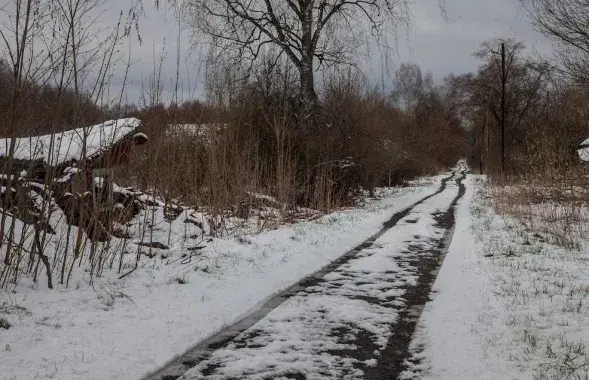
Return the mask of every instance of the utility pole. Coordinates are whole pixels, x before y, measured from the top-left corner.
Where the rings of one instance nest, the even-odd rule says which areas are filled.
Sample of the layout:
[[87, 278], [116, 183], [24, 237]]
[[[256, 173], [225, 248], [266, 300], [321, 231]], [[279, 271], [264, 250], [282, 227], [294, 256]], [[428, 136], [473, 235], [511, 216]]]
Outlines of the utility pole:
[[[489, 174], [489, 165], [490, 161], [489, 150], [489, 128], [490, 130], [488, 115], [488, 108], [486, 105], [483, 110], [483, 133], [481, 145], [481, 154], [484, 159], [483, 160], [484, 165], [481, 170], [482, 174]], [[487, 105], [489, 101], [488, 93], [486, 103]]]
[[505, 175], [505, 98], [506, 76], [505, 51], [505, 44], [506, 43], [502, 42], [501, 47], [501, 108], [501, 172], [503, 179]]
[[486, 131], [486, 140], [485, 155], [486, 159], [485, 164], [485, 172], [486, 174], [490, 173], [490, 167], [489, 169], [490, 161], [490, 154], [489, 150], [490, 140], [489, 110], [487, 107], [485, 110], [485, 125], [487, 126]]
[[482, 117], [482, 130], [480, 144], [480, 155], [479, 170], [480, 174], [484, 174], [484, 168], [487, 164], [486, 159], [487, 161], [487, 158], [485, 152], [485, 136], [487, 127], [486, 124], [486, 106], [485, 108]]

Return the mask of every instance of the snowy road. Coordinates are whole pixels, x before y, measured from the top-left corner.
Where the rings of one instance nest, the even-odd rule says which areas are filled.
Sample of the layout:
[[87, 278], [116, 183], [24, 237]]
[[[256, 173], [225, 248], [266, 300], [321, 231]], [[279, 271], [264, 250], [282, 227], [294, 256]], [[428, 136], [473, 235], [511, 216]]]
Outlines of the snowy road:
[[248, 317], [194, 348], [147, 380], [242, 379], [396, 379], [403, 370], [403, 363], [409, 356], [409, 344], [422, 308], [426, 301], [452, 235], [454, 223], [454, 206], [465, 190], [462, 183], [465, 168], [459, 168], [453, 175], [444, 180], [438, 192], [423, 199], [392, 217], [377, 234], [318, 272], [269, 300], [258, 310]]

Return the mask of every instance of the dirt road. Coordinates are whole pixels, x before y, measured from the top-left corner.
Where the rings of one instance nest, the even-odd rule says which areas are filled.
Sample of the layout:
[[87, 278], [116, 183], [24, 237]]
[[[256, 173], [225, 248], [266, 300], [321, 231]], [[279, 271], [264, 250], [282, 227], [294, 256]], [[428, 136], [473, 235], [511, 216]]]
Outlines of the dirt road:
[[454, 224], [454, 207], [466, 191], [462, 182], [467, 168], [460, 166], [442, 182], [439, 190], [391, 217], [377, 233], [327, 266], [265, 302], [262, 306], [247, 317], [193, 348], [167, 366], [144, 380], [239, 379], [397, 379], [410, 355], [408, 349], [417, 322], [425, 304], [452, 237]]

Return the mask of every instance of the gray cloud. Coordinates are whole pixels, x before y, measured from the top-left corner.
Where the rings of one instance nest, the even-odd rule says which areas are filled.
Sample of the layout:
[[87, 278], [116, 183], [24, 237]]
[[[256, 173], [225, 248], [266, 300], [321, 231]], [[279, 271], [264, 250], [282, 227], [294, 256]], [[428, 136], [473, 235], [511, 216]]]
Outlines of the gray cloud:
[[473, 55], [483, 41], [494, 38], [513, 38], [524, 42], [529, 51], [536, 51], [541, 54], [548, 55], [552, 53], [551, 43], [534, 29], [524, 10], [519, 5], [518, 0], [446, 0], [446, 5], [448, 21], [444, 20], [437, 6], [438, 0], [418, 0], [413, 9], [415, 24], [409, 35], [409, 44], [405, 43], [400, 49], [399, 54], [401, 61], [408, 60], [418, 62], [423, 69], [432, 71], [437, 79], [453, 72], [457, 74], [474, 71], [480, 63]]
[[[483, 41], [493, 38], [506, 37], [524, 41], [529, 51], [536, 51], [541, 54], [550, 55], [552, 51], [551, 42], [535, 31], [523, 9], [519, 5], [518, 0], [446, 0], [447, 20], [443, 16], [437, 0], [415, 0], [412, 8], [414, 23], [410, 29], [398, 36], [398, 50], [389, 58], [393, 65], [388, 72], [383, 71], [382, 59], [376, 53], [362, 60], [363, 67], [370, 77], [388, 87], [392, 71], [403, 62], [418, 62], [424, 71], [431, 71], [437, 81], [450, 73], [459, 74], [476, 70], [479, 63], [472, 55]], [[174, 84], [176, 68], [177, 24], [173, 13], [155, 9], [155, 0], [144, 0], [145, 14], [139, 21], [139, 30], [142, 40], [140, 45], [135, 35], [130, 43], [132, 65], [125, 88], [125, 99], [130, 102], [139, 102], [143, 84], [147, 85], [149, 77], [154, 70], [154, 58], [164, 52], [161, 77], [165, 101], [169, 100]], [[188, 31], [181, 32], [180, 96], [184, 99], [202, 95], [203, 79], [201, 59], [203, 55], [192, 50]], [[124, 15], [128, 12], [129, 1], [107, 0], [107, 7], [102, 19], [104, 26], [114, 25], [122, 11]], [[119, 92], [123, 86], [124, 64], [118, 63], [111, 81], [111, 95]], [[120, 46], [120, 53], [124, 61], [129, 47], [126, 43]]]

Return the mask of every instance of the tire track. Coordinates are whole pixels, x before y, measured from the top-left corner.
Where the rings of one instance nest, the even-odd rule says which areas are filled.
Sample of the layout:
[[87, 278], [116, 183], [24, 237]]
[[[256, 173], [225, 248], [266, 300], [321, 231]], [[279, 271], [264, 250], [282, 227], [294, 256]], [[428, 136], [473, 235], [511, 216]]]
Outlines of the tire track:
[[399, 379], [400, 374], [407, 369], [406, 361], [411, 359], [410, 345], [415, 329], [425, 305], [429, 300], [429, 296], [451, 242], [453, 236], [455, 224], [455, 208], [459, 200], [465, 195], [466, 188], [462, 181], [466, 178], [466, 169], [462, 170], [460, 177], [455, 180], [460, 190], [445, 213], [435, 214], [437, 226], [445, 230], [444, 236], [439, 240], [434, 248], [430, 251], [431, 255], [420, 255], [417, 266], [419, 270], [419, 278], [416, 286], [407, 289], [405, 296], [407, 302], [406, 306], [400, 313], [398, 322], [394, 323], [392, 336], [386, 348], [382, 353], [377, 366], [365, 371], [365, 378], [372, 380], [392, 380]]
[[[173, 380], [177, 379], [190, 369], [202, 361], [208, 359], [214, 351], [225, 346], [240, 334], [247, 330], [262, 319], [288, 299], [310, 287], [314, 286], [321, 282], [323, 277], [345, 264], [354, 258], [362, 251], [372, 247], [377, 239], [396, 226], [399, 221], [405, 217], [416, 207], [431, 198], [442, 193], [446, 190], [448, 182], [457, 177], [457, 171], [453, 171], [451, 175], [443, 179], [439, 188], [436, 192], [424, 197], [408, 207], [394, 214], [389, 220], [384, 223], [382, 228], [376, 233], [357, 246], [322, 268], [281, 292], [271, 297], [252, 313], [220, 332], [200, 343], [182, 355], [175, 359], [158, 371], [144, 378], [144, 380]], [[453, 224], [453, 207], [461, 196], [464, 173], [462, 172], [460, 177], [455, 180], [461, 187], [449, 210], [445, 214], [444, 220], [451, 218]], [[421, 302], [422, 297], [411, 295], [409, 306], [413, 307]], [[422, 270], [420, 266], [419, 287], [426, 284], [428, 277], [422, 274]], [[426, 263], [424, 259], [423, 271], [427, 271], [427, 267], [433, 263]], [[386, 370], [390, 367], [384, 363], [382, 370]], [[432, 284], [428, 285], [426, 299]], [[375, 374], [380, 373], [380, 365], [374, 369], [379, 369]], [[366, 347], [370, 349], [371, 345], [367, 342]], [[406, 327], [414, 329], [414, 325]], [[437, 223], [443, 223], [442, 218]], [[435, 280], [435, 274], [430, 274]], [[386, 352], [387, 357], [392, 353]], [[395, 363], [399, 360], [390, 361]], [[440, 258], [438, 268], [441, 263]], [[407, 352], [409, 342], [407, 342]]]

